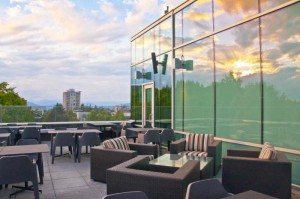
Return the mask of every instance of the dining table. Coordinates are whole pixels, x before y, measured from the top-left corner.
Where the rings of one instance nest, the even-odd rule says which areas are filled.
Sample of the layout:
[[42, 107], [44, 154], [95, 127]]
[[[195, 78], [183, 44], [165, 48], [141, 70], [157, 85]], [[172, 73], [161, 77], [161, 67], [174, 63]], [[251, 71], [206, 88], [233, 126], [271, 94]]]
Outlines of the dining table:
[[36, 161], [36, 163], [38, 167], [39, 176], [40, 180], [40, 184], [43, 184], [44, 171], [43, 166], [43, 162], [42, 153], [46, 153], [49, 152], [49, 148], [47, 144], [35, 144], [31, 145], [22, 145], [6, 146], [0, 147], [0, 156], [22, 155], [26, 155], [38, 153], [38, 158]]

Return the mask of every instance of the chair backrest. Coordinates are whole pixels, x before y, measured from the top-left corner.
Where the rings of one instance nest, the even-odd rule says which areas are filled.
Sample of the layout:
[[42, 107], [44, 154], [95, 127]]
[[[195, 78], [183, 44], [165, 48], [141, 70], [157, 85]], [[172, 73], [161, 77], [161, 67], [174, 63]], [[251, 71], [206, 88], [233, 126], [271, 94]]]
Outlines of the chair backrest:
[[224, 188], [222, 184], [216, 179], [210, 179], [206, 180], [203, 180], [191, 183], [188, 186], [186, 195], [185, 199], [218, 199], [223, 198], [230, 195]]
[[54, 140], [54, 144], [57, 146], [73, 146], [75, 143], [75, 139], [71, 133], [57, 133]]
[[55, 127], [55, 130], [67, 130], [67, 128], [65, 127]]
[[145, 133], [144, 138], [144, 143], [154, 142], [157, 143], [161, 143], [160, 132], [159, 130], [149, 130]]
[[8, 123], [7, 126], [17, 126], [17, 124], [13, 123]]
[[0, 133], [13, 133], [10, 128], [0, 128]]
[[25, 155], [21, 155], [17, 156], [4, 156], [0, 158], [0, 184], [10, 184], [22, 182], [29, 181], [36, 183], [37, 183], [37, 173], [35, 164], [32, 163], [29, 158]]
[[143, 192], [139, 191], [130, 191], [132, 192], [127, 192], [112, 194], [108, 195], [103, 197], [102, 199], [148, 199], [147, 195]]
[[174, 139], [174, 130], [172, 129], [165, 129], [161, 132], [160, 136], [161, 134], [161, 140], [162, 142], [173, 141]]
[[35, 139], [39, 141], [39, 143], [41, 139], [39, 130], [35, 127], [26, 127], [23, 132], [22, 135], [22, 139]]
[[112, 130], [116, 133], [116, 137], [119, 137], [121, 133], [123, 127], [124, 126], [120, 124], [116, 124], [116, 125], [112, 127]]
[[80, 143], [83, 145], [87, 145], [96, 146], [100, 145], [100, 141], [99, 134], [95, 132], [85, 132], [85, 134], [84, 132], [80, 138]]

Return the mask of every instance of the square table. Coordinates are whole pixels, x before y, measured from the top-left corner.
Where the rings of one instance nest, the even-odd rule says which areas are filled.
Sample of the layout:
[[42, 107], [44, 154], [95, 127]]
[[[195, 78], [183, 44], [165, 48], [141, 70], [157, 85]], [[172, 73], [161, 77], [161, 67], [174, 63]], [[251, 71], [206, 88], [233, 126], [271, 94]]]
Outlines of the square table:
[[36, 144], [32, 145], [18, 145], [10, 146], [0, 147], [0, 156], [18, 155], [22, 155], [38, 153], [38, 159], [36, 163], [38, 167], [40, 180], [40, 183], [43, 184], [43, 178], [44, 174], [43, 165], [42, 153], [46, 153], [49, 152], [49, 148], [47, 144]]
[[232, 196], [226, 197], [224, 198], [229, 199], [277, 199], [274, 197], [270, 196], [257, 192], [250, 190], [249, 191], [243, 192]]
[[149, 164], [163, 166], [180, 168], [189, 160], [195, 160], [200, 161], [200, 179], [205, 179], [212, 178], [213, 176], [213, 158], [211, 157], [205, 157], [189, 156], [182, 154], [165, 154], [155, 159], [150, 161]]

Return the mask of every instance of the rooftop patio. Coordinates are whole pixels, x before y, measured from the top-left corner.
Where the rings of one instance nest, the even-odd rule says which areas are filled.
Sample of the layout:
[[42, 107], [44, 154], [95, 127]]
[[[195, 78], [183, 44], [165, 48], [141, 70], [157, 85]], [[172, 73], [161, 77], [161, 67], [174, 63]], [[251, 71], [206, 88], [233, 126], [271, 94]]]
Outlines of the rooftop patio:
[[[55, 163], [51, 165], [51, 157], [49, 153], [43, 154], [44, 162], [44, 170], [45, 174], [44, 179], [44, 185], [39, 185], [39, 189], [42, 190], [42, 194], [40, 194], [40, 199], [75, 199], [79, 198], [100, 199], [106, 195], [106, 183], [98, 182], [90, 179], [90, 156], [85, 154], [84, 155], [85, 149], [83, 149], [83, 154], [81, 159], [81, 163], [74, 163], [72, 157], [68, 155], [64, 155], [63, 157], [59, 157], [55, 159]], [[3, 188], [0, 192], [0, 198], [9, 198], [9, 194], [13, 193], [17, 189], [12, 189], [10, 184], [7, 188]], [[21, 199], [29, 199], [34, 198], [33, 192], [29, 191], [25, 191], [18, 194], [14, 198]], [[300, 191], [293, 188], [292, 193], [292, 199], [300, 199]], [[218, 172], [217, 178], [221, 179], [221, 172]], [[66, 147], [63, 152], [66, 153], [68, 152]], [[46, 143], [50, 146], [50, 142], [42, 142]], [[24, 183], [20, 183], [21, 186], [24, 186]]]

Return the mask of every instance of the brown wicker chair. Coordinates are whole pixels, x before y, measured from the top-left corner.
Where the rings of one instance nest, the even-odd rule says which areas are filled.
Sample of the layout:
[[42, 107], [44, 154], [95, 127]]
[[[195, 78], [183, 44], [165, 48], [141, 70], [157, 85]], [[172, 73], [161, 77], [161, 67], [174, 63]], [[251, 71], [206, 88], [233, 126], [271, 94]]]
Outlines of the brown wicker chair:
[[147, 195], [149, 199], [183, 199], [185, 196], [187, 188], [189, 183], [199, 180], [200, 172], [199, 167], [200, 161], [189, 161], [180, 168], [170, 167], [166, 167], [154, 165], [149, 165], [149, 157], [145, 156], [139, 156], [135, 158], [118, 165], [107, 170], [107, 194], [111, 194], [115, 193], [139, 190], [139, 191], [143, 191]]
[[291, 162], [287, 160], [283, 152], [277, 152], [277, 159], [271, 160], [259, 159], [260, 150], [231, 149], [229, 149], [226, 156], [223, 159], [222, 183], [227, 191], [235, 194], [243, 192], [249, 190], [260, 192], [277, 198], [284, 199], [291, 199]]
[[[209, 144], [207, 150], [207, 157], [213, 157], [214, 159], [214, 175], [216, 175], [221, 167], [222, 146], [222, 141], [220, 140], [214, 140], [213, 143]], [[177, 154], [185, 151], [186, 140], [187, 139], [184, 138], [180, 139], [171, 143], [170, 146], [170, 153], [173, 154]]]
[[137, 156], [138, 155], [154, 155], [154, 157], [157, 157], [158, 152], [157, 147], [156, 145], [148, 144], [143, 144], [129, 143], [130, 150], [110, 149], [106, 149], [102, 147], [104, 146], [93, 147], [91, 150], [91, 179], [98, 181], [106, 182], [106, 171], [107, 169], [124, 162], [133, 158]]

